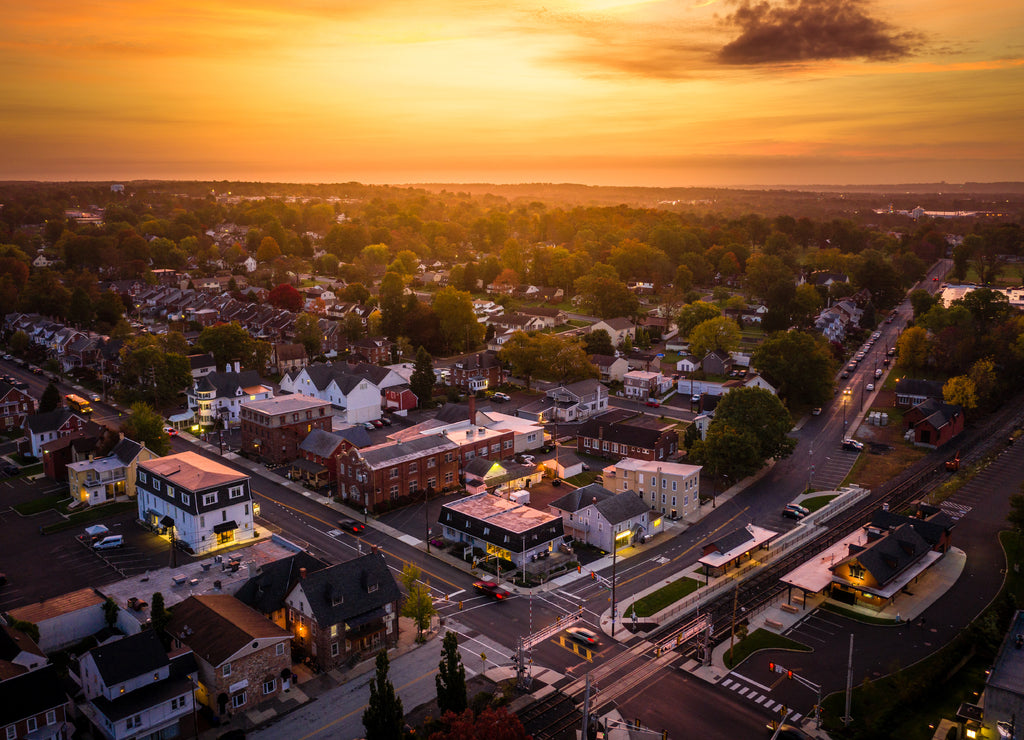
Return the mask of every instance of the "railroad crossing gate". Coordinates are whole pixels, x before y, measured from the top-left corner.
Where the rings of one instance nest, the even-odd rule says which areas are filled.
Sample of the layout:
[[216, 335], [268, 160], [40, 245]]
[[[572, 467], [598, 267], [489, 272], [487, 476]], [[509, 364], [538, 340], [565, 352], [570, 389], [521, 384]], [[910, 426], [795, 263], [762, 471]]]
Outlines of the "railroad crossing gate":
[[570, 651], [589, 662], [593, 662], [593, 652], [590, 648], [580, 644], [568, 638], [562, 633], [559, 637], [559, 644], [564, 648]]

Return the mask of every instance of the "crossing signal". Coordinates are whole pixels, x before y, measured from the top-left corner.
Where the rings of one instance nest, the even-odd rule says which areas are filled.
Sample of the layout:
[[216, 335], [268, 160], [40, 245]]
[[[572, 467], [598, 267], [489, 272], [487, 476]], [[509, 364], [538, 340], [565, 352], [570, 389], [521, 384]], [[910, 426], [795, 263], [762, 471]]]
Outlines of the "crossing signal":
[[579, 564], [577, 564], [577, 569], [578, 573], [581, 573], [581, 565]]
[[774, 662], [769, 662], [769, 671], [773, 674], [776, 670], [776, 666]]
[[794, 674], [792, 670], [787, 670], [787, 677], [788, 679], [792, 679]]

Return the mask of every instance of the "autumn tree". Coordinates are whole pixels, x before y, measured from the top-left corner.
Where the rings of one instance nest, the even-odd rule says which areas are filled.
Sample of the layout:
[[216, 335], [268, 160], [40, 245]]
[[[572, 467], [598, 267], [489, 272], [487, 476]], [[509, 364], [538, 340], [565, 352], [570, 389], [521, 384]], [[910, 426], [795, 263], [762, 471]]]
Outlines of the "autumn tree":
[[621, 280], [615, 268], [609, 265], [599, 263], [594, 265], [590, 272], [575, 280], [575, 289], [582, 307], [602, 318], [626, 317], [635, 315], [639, 305], [638, 299]]
[[272, 305], [277, 308], [294, 312], [300, 311], [304, 303], [303, 297], [294, 286], [289, 283], [281, 283], [273, 288], [269, 293], [268, 298], [268, 302]]
[[915, 326], [907, 329], [901, 334], [897, 342], [898, 354], [898, 365], [909, 373], [917, 373], [923, 370], [927, 364], [929, 347], [927, 331], [919, 326]]
[[453, 631], [446, 631], [443, 639], [441, 659], [435, 679], [438, 711], [442, 714], [447, 712], [462, 713], [467, 707], [467, 691], [465, 670], [458, 647], [458, 634]]
[[705, 321], [721, 316], [721, 310], [714, 305], [701, 300], [682, 306], [677, 317], [677, 323], [680, 337], [689, 337], [691, 331], [698, 325]]
[[448, 286], [438, 291], [431, 306], [438, 319], [442, 341], [449, 351], [470, 351], [481, 343], [485, 330], [482, 324], [478, 322], [473, 309], [472, 299], [469, 293]]
[[401, 575], [401, 581], [406, 593], [406, 597], [401, 608], [401, 615], [413, 620], [417, 628], [417, 641], [423, 642], [422, 632], [430, 626], [431, 619], [437, 612], [432, 600], [428, 583], [424, 581], [422, 571], [414, 563], [405, 563]]
[[711, 351], [716, 351], [728, 353], [738, 348], [741, 340], [741, 330], [733, 319], [726, 317], [720, 316], [702, 322], [694, 327], [689, 334], [690, 352], [698, 357], [702, 357]]
[[978, 406], [978, 396], [974, 382], [970, 377], [961, 375], [950, 378], [943, 386], [943, 400], [947, 403], [961, 406], [965, 409], [972, 410]]
[[369, 683], [370, 693], [367, 705], [362, 717], [362, 721], [366, 732], [366, 740], [396, 740], [403, 737], [403, 725], [404, 713], [401, 700], [398, 696], [389, 678], [389, 663], [386, 648], [377, 653], [375, 676]]
[[471, 709], [466, 709], [460, 714], [449, 712], [442, 716], [441, 722], [445, 725], [445, 729], [431, 733], [428, 740], [529, 740], [531, 736], [527, 734], [520, 719], [505, 707], [487, 707], [476, 716]]
[[312, 314], [304, 312], [295, 319], [294, 332], [296, 341], [304, 346], [307, 358], [313, 358], [321, 352], [323, 334], [319, 324], [319, 319]]
[[282, 255], [282, 251], [277, 240], [270, 236], [263, 237], [256, 252], [256, 260], [261, 263], [270, 263]]

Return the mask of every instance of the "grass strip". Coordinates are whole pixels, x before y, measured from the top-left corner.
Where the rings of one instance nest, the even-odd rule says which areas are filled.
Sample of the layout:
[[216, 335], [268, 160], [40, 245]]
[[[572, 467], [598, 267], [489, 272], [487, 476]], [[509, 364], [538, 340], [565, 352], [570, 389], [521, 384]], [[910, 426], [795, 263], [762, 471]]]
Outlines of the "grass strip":
[[684, 577], [672, 582], [653, 592], [635, 601], [624, 614], [624, 617], [630, 617], [635, 613], [638, 618], [643, 618], [651, 616], [695, 591], [704, 583], [688, 577]]

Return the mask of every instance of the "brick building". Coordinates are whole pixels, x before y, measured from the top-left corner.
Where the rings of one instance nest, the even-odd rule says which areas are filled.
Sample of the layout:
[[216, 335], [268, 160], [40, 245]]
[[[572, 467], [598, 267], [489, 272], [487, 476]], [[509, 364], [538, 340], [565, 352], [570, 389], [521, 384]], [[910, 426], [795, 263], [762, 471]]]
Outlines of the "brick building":
[[36, 403], [26, 390], [21, 390], [8, 383], [0, 381], [0, 428], [7, 430], [19, 429], [23, 427], [28, 416], [36, 412]]
[[614, 410], [583, 422], [577, 430], [577, 453], [613, 459], [628, 457], [643, 460], [667, 460], [678, 452], [678, 435], [673, 424], [660, 421], [653, 417], [638, 415], [626, 410]]
[[495, 353], [487, 351], [470, 355], [459, 360], [452, 366], [451, 384], [467, 392], [474, 393], [478, 391], [499, 386], [503, 379], [503, 371]]
[[315, 429], [330, 431], [332, 427], [332, 407], [330, 402], [299, 394], [243, 402], [239, 414], [241, 425], [241, 448], [254, 454], [264, 461], [281, 464], [289, 462], [299, 456], [299, 448], [305, 438]]
[[222, 715], [248, 710], [290, 688], [291, 662], [291, 634], [232, 596], [223, 593], [189, 597], [175, 606], [167, 630], [178, 644], [191, 648], [198, 664], [197, 700]]
[[18, 674], [0, 681], [0, 730], [5, 738], [30, 738], [41, 740], [48, 740], [70, 738], [74, 733], [74, 728], [69, 721], [70, 703], [62, 681], [54, 667], [48, 665], [40, 669]]
[[372, 512], [386, 511], [423, 495], [424, 490], [444, 491], [456, 487], [459, 482], [459, 446], [443, 434], [417, 435], [405, 441], [393, 441], [360, 449], [353, 449], [339, 459], [338, 492], [342, 499], [354, 505], [368, 508]]

